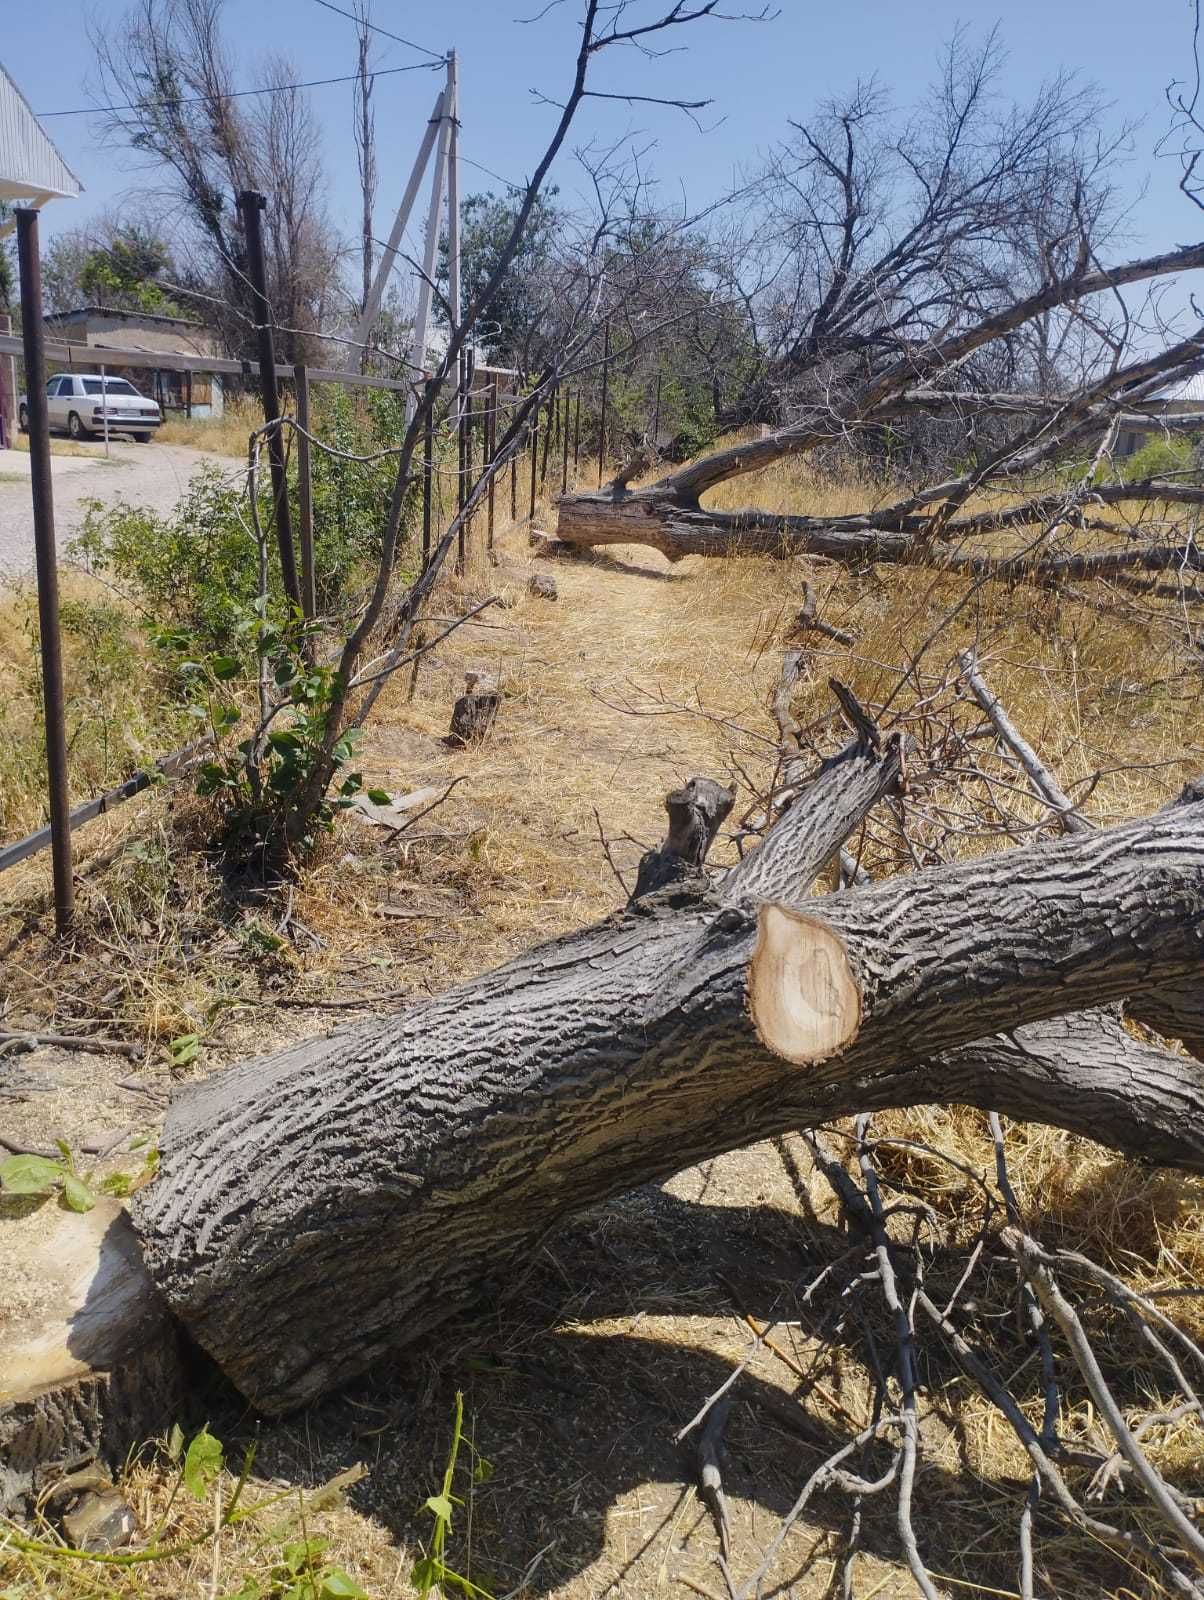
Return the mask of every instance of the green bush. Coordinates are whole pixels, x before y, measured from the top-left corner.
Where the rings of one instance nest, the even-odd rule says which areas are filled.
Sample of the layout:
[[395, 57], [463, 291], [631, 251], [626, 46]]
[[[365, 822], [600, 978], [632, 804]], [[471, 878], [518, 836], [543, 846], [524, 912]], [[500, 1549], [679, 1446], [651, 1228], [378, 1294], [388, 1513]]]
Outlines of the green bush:
[[[71, 550], [96, 573], [113, 576], [139, 608], [161, 642], [172, 632], [180, 647], [231, 654], [237, 649], [239, 621], [258, 594], [258, 554], [246, 509], [246, 498], [241, 482], [209, 463], [196, 470], [175, 509], [165, 515], [121, 501], [108, 508], [95, 501], [89, 505], [81, 533]], [[269, 590], [279, 604], [279, 579], [272, 571]], [[266, 495], [261, 505], [261, 515], [271, 517]]]
[[1155, 436], [1135, 454], [1115, 460], [1115, 473], [1122, 482], [1131, 482], [1148, 478], [1157, 478], [1189, 471], [1193, 465], [1194, 441], [1186, 436]]

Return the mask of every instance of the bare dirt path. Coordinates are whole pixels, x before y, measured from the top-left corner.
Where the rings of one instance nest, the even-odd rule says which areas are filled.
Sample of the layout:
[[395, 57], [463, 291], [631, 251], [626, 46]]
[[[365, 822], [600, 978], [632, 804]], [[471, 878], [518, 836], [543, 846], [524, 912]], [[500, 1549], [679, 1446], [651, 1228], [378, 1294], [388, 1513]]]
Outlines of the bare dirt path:
[[[232, 458], [177, 445], [154, 443], [144, 445], [113, 439], [107, 460], [100, 445], [92, 455], [52, 454], [56, 532], [60, 556], [80, 530], [90, 499], [113, 505], [120, 497], [160, 514], [170, 511], [184, 490], [192, 473], [204, 462], [213, 462], [225, 470], [237, 473], [240, 464]], [[34, 540], [28, 453], [8, 449], [0, 453], [0, 578], [22, 576], [34, 566]]]

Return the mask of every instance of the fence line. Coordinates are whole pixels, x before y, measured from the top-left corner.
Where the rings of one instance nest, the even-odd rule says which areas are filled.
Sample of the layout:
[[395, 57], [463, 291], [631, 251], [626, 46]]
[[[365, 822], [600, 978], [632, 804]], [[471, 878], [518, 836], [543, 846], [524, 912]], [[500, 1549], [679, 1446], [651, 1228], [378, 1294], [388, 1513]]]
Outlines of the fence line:
[[[71, 811], [68, 818], [70, 831], [132, 799], [161, 779], [177, 773], [210, 746], [212, 741], [207, 738], [189, 744], [159, 759], [149, 768], [136, 773], [124, 781]], [[52, 843], [52, 831], [49, 824], [23, 838], [0, 848], [0, 873], [46, 849]]]
[[[178, 774], [211, 746], [212, 740], [204, 737], [158, 759], [148, 768], [140, 771], [70, 811], [68, 819], [69, 833], [130, 800], [165, 778]], [[52, 829], [49, 824], [7, 845], [0, 846], [0, 874], [46, 849], [52, 844]], [[431, 525], [431, 485], [434, 474], [433, 451], [434, 428], [428, 425], [423, 443], [424, 474], [423, 565], [429, 556]], [[484, 393], [488, 398], [488, 426], [493, 432], [501, 405], [515, 403], [521, 398], [517, 393], [497, 392], [497, 380], [493, 379]], [[538, 425], [533, 426], [528, 446], [532, 467], [532, 486], [534, 490], [540, 444]], [[564, 413], [566, 467], [568, 448], [567, 423], [569, 408], [574, 398], [579, 430], [581, 392], [574, 397], [565, 394]], [[377, 386], [386, 380], [362, 380], [351, 374], [330, 372], [327, 381], [354, 383], [361, 380]], [[511, 493], [514, 500], [520, 451], [511, 460]], [[495, 437], [486, 441], [486, 465], [492, 459], [495, 447]], [[307, 378], [321, 380], [325, 376], [320, 369], [304, 369]], [[277, 370], [286, 377], [294, 376], [294, 367], [282, 365]], [[148, 364], [158, 357], [138, 351]], [[241, 363], [225, 362], [226, 367], [241, 371]], [[516, 506], [512, 506], [512, 521], [517, 523]], [[0, 353], [4, 353], [5, 343], [0, 338]], [[546, 414], [542, 427], [549, 426]], [[8, 340], [20, 347], [20, 340]], [[77, 350], [91, 347], [68, 346]]]
[[[176, 371], [188, 374], [213, 374], [243, 378], [250, 384], [258, 380], [258, 362], [252, 358], [242, 359], [194, 355], [173, 351], [151, 351], [106, 345], [87, 345], [47, 338], [45, 344], [46, 360], [70, 369], [93, 371], [101, 360], [107, 365]], [[348, 386], [379, 389], [407, 394], [413, 386], [407, 381], [318, 367], [307, 367], [309, 382], [331, 382]], [[22, 338], [0, 334], [0, 355], [23, 355]], [[276, 377], [292, 381], [294, 373], [293, 364], [276, 363]]]

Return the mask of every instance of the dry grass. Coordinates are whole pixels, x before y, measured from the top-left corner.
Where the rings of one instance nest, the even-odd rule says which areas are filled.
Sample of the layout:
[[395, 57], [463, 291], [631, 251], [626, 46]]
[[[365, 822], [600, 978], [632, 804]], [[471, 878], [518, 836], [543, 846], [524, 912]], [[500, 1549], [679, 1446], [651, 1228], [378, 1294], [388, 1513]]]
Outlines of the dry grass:
[[263, 413], [257, 402], [250, 396], [228, 397], [221, 417], [188, 419], [180, 414], [167, 414], [155, 435], [157, 441], [186, 446], [245, 459], [250, 432], [263, 425]]
[[[401, 681], [389, 688], [364, 755], [367, 780], [395, 790], [462, 779], [443, 806], [396, 843], [350, 821], [294, 894], [283, 935], [281, 904], [228, 905], [196, 864], [197, 820], [153, 797], [85, 837], [82, 855], [105, 859], [138, 833], [159, 843], [152, 862], [123, 855], [83, 879], [84, 935], [69, 960], [47, 942], [44, 865], [8, 874], [14, 1020], [88, 1013], [156, 1038], [199, 1025], [203, 1071], [330, 1017], [263, 1008], [277, 997], [343, 998], [376, 990], [437, 991], [525, 946], [610, 912], [622, 896], [598, 840], [599, 820], [625, 877], [661, 830], [663, 793], [695, 772], [766, 782], [776, 737], [765, 708], [780, 668], [780, 641], [806, 575], [818, 586], [821, 614], [859, 636], [852, 649], [821, 643], [793, 709], [825, 749], [841, 740], [825, 678], [834, 672], [870, 703], [882, 700], [966, 586], [915, 567], [853, 574], [817, 561], [689, 560], [672, 568], [638, 548], [548, 566], [561, 592], [554, 605], [525, 594], [529, 563], [518, 535], [503, 535], [501, 568], [478, 565], [444, 589], [439, 613], [500, 587], [515, 604], [457, 632], [426, 659], [412, 701]], [[256, 1482], [321, 1483], [363, 1456], [372, 1472], [328, 1525], [332, 1555], [375, 1597], [411, 1595], [405, 1574], [425, 1524], [415, 1509], [438, 1482], [452, 1389], [466, 1389], [478, 1444], [498, 1470], [475, 1494], [470, 1534], [457, 1539], [456, 1558], [486, 1589], [509, 1590], [543, 1550], [527, 1594], [573, 1599], [718, 1591], [711, 1523], [687, 1487], [694, 1470], [669, 1439], [749, 1349], [737, 1310], [783, 1319], [779, 1347], [818, 1376], [836, 1407], [766, 1348], [752, 1358], [729, 1429], [729, 1486], [737, 1566], [747, 1572], [819, 1454], [789, 1426], [798, 1404], [820, 1435], [838, 1441], [868, 1404], [869, 1377], [850, 1347], [796, 1309], [799, 1283], [846, 1246], [836, 1213], [797, 1139], [729, 1155], [588, 1216], [540, 1255], [517, 1298], [457, 1322], [403, 1365], [290, 1425], [263, 1429]], [[1091, 786], [1087, 807], [1100, 822], [1151, 810], [1200, 767], [1197, 693], [1171, 605], [1092, 590], [1076, 597], [987, 585], [923, 657], [920, 671], [938, 680], [958, 648], [977, 642], [997, 692], [1068, 788]], [[1137, 1167], [1086, 1141], [1040, 1127], [1008, 1129], [1010, 1172], [1028, 1225], [1048, 1244], [1074, 1244], [1139, 1287], [1197, 1287], [1204, 1279], [1204, 1186]], [[1028, 1478], [1025, 1458], [984, 1400], [925, 1347], [926, 1460], [916, 1493], [931, 1568], [956, 1594], [1014, 1594], [1015, 1526]], [[0, 1555], [0, 1578], [22, 1595], [210, 1597], [270, 1569], [273, 1547], [233, 1529], [174, 1563], [84, 1575], [60, 1561]], [[1044, 1519], [1038, 1529], [1040, 1593], [1076, 1600], [1164, 1593], [1151, 1576]], [[819, 1500], [784, 1551], [773, 1593], [817, 1598], [836, 1583], [847, 1505]], [[945, 1241], [964, 1246], [978, 1222], [974, 1190], [938, 1161], [888, 1147], [880, 1153], [884, 1176], [934, 1209]], [[1039, 1419], [1040, 1373], [1016, 1319], [1013, 1275], [988, 1264], [977, 1300], [1027, 1412]], [[1133, 1414], [1166, 1399], [1161, 1374], [1092, 1291], [1078, 1302]], [[791, 463], [724, 491], [726, 503], [836, 512], [864, 505], [864, 486], [822, 484]], [[907, 1133], [989, 1173], [993, 1154], [979, 1113], [945, 1108], [875, 1118], [876, 1134]], [[466, 666], [485, 666], [507, 693], [496, 737], [478, 750], [450, 752], [440, 741]], [[911, 1596], [888, 1516], [868, 1509], [857, 1595]], [[1204, 1430], [1185, 1422], [1151, 1442], [1154, 1457], [1183, 1493], [1200, 1495]], [[130, 1483], [146, 1527], [160, 1514], [172, 1475], [159, 1463], [137, 1468]], [[1099, 1446], [1102, 1435], [1067, 1362], [1065, 1438]], [[955, 1279], [965, 1255], [934, 1248], [928, 1276], [934, 1294]], [[891, 865], [898, 844], [885, 824], [868, 841], [868, 860]], [[1204, 1334], [1204, 1300], [1174, 1302], [1182, 1326]], [[172, 1537], [200, 1530], [213, 1505], [189, 1508]], [[998, 843], [972, 834], [945, 846], [969, 853]], [[418, 914], [382, 917], [385, 904]]]
[[[104, 443], [84, 443], [63, 437], [53, 436], [50, 440], [50, 453], [55, 456], [104, 458]], [[26, 434], [18, 432], [9, 447], [20, 453], [29, 454], [29, 440]], [[27, 481], [23, 473], [20, 481]]]

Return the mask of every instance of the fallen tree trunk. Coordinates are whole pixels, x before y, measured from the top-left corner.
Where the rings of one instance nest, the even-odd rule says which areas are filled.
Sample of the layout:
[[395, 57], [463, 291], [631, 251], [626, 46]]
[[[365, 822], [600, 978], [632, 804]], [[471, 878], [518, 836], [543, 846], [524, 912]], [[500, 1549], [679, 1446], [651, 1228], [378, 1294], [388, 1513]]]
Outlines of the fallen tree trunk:
[[800, 903], [753, 908], [671, 889], [572, 937], [544, 946], [397, 1018], [373, 1021], [232, 1069], [181, 1094], [167, 1115], [158, 1179], [137, 1197], [134, 1210], [150, 1276], [190, 1331], [258, 1407], [275, 1414], [306, 1403], [505, 1283], [542, 1235], [570, 1212], [767, 1135], [877, 1108], [959, 1100], [1105, 1137], [1130, 1154], [1201, 1168], [1204, 1082], [1193, 1062], [1161, 1050], [1144, 1059], [1114, 1033], [1115, 1075], [1096, 1072], [1094, 1051], [1053, 1050], [1046, 1057], [975, 1041], [1200, 975], [1204, 961], [1204, 805], [1196, 804], [1140, 822]]
[[[660, 484], [632, 491], [609, 488], [565, 496], [559, 504], [557, 538], [562, 545], [578, 548], [612, 544], [640, 544], [656, 549], [673, 563], [689, 556], [766, 555], [776, 557], [809, 554], [850, 564], [915, 562], [971, 576], [1007, 582], [1028, 581], [1047, 585], [1124, 573], [1204, 570], [1204, 552], [1193, 542], [1169, 545], [1135, 541], [1122, 547], [1038, 558], [978, 556], [950, 548], [946, 538], [936, 543], [924, 536], [927, 522], [911, 515], [900, 526], [876, 525], [871, 515], [839, 519], [769, 513], [754, 509], [726, 512], [712, 511]], [[1054, 514], [1043, 498], [1023, 510], [1035, 524]], [[945, 530], [948, 537], [984, 531], [988, 524], [976, 522], [963, 528], [955, 521]], [[1136, 489], [1124, 498], [1157, 498], [1154, 490], [1141, 495]], [[1022, 521], [1020, 508], [1015, 508], [1009, 526]], [[1193, 501], [1204, 493], [1193, 489]]]

